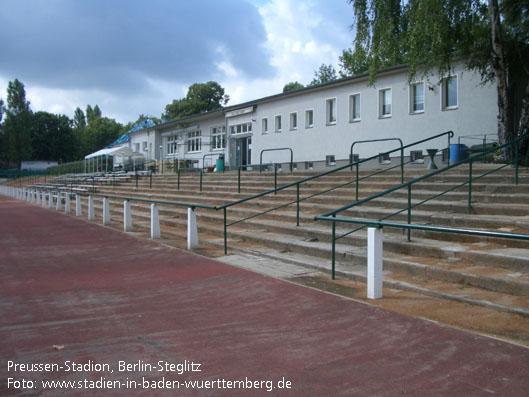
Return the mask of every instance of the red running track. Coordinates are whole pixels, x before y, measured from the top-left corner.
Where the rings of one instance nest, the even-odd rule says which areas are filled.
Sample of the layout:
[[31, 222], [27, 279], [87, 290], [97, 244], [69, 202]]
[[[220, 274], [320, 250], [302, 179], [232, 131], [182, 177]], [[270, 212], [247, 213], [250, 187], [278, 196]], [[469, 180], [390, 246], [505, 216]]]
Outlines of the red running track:
[[[336, 296], [260, 275], [179, 250], [135, 238], [104, 227], [0, 195], [0, 326], [1, 348], [0, 394], [53, 395], [151, 395], [252, 396], [269, 395], [308, 396], [485, 395], [491, 393], [513, 396], [527, 395], [529, 388], [529, 352], [526, 348], [386, 311]], [[61, 388], [43, 389], [43, 380], [72, 381]], [[15, 389], [24, 381], [35, 389]], [[174, 387], [153, 389], [153, 381], [155, 386]]]

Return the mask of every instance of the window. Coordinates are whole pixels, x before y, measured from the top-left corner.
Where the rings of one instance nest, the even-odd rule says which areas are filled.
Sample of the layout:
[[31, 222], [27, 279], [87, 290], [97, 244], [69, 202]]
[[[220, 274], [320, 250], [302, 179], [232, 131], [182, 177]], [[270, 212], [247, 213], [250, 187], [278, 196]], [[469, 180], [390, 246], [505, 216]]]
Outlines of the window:
[[411, 162], [418, 163], [422, 163], [424, 162], [424, 158], [422, 150], [417, 150], [419, 151], [410, 151], [410, 158]]
[[391, 89], [383, 89], [379, 91], [379, 117], [383, 118], [387, 117], [391, 117], [392, 107], [392, 96]]
[[458, 84], [456, 76], [450, 76], [442, 79], [442, 109], [444, 110], [457, 108], [458, 104]]
[[410, 113], [420, 113], [424, 112], [424, 83], [420, 83], [410, 84]]
[[139, 152], [140, 150], [140, 143], [135, 143], [135, 152]]
[[337, 124], [336, 123], [336, 119], [337, 121], [336, 114], [336, 98], [331, 98], [333, 99], [328, 99], [326, 102], [326, 121], [327, 125]]
[[277, 115], [279, 116], [275, 116], [275, 132], [281, 132], [282, 128], [282, 124], [281, 115]]
[[378, 160], [380, 164], [387, 164], [391, 163], [391, 161], [389, 153], [379, 153], [379, 155]]
[[248, 133], [252, 132], [252, 123], [250, 122], [245, 122], [247, 123], [243, 123], [235, 125], [230, 126], [230, 131], [231, 135], [241, 134]]
[[297, 128], [297, 113], [290, 113], [290, 130], [296, 130]]
[[446, 148], [442, 149], [442, 162], [448, 162], [449, 160], [449, 148]]
[[314, 110], [306, 110], [305, 115], [305, 128], [312, 128], [314, 124], [313, 111]]
[[268, 118], [262, 118], [262, 132], [263, 134], [268, 133]]
[[201, 150], [201, 132], [202, 131], [198, 130], [197, 131], [193, 131], [188, 133], [187, 136], [187, 151], [190, 152], [196, 152]]
[[167, 146], [166, 144], [167, 149], [166, 151], [168, 155], [173, 155], [177, 153], [177, 136], [175, 135], [171, 136], [168, 136], [167, 139]]
[[313, 168], [313, 162], [305, 162], [305, 169], [308, 170], [312, 170]]
[[326, 158], [326, 165], [329, 166], [336, 166], [335, 155], [327, 155]]
[[350, 95], [349, 100], [349, 121], [351, 122], [360, 121], [360, 94], [353, 94], [355, 95]]
[[147, 151], [148, 145], [147, 146], [148, 142], [146, 141], [144, 141], [143, 144], [143, 151]]
[[350, 162], [353, 163], [358, 162], [359, 160], [359, 154], [353, 154], [352, 160], [350, 154], [349, 156]]
[[221, 126], [212, 127], [211, 132], [212, 141], [211, 144], [211, 149], [214, 150], [220, 150], [225, 148], [226, 146], [226, 127], [223, 125], [219, 125]]

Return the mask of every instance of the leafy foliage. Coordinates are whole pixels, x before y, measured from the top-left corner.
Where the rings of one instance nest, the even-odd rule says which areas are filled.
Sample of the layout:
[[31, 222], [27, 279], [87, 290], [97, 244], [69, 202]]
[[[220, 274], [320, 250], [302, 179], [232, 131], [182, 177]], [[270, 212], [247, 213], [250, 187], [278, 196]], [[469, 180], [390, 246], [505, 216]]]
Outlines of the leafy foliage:
[[210, 81], [206, 83], [196, 83], [191, 85], [188, 90], [186, 97], [181, 99], [175, 100], [170, 104], [166, 105], [165, 110], [164, 118], [171, 119], [176, 119], [218, 109], [229, 102], [229, 96], [225, 94], [225, 90], [216, 82]]
[[339, 79], [337, 73], [335, 69], [331, 64], [327, 65], [326, 64], [322, 64], [317, 71], [315, 71], [313, 79], [309, 85], [312, 86], [329, 82]]
[[285, 85], [283, 88], [283, 93], [300, 89], [304, 88], [304, 85], [296, 81], [294, 82], [290, 82], [286, 84]]
[[53, 160], [61, 162], [67, 162], [71, 161], [75, 158], [76, 144], [76, 139], [72, 126], [72, 122], [66, 115], [57, 115], [46, 112], [40, 111], [33, 114], [32, 143], [32, 160]]

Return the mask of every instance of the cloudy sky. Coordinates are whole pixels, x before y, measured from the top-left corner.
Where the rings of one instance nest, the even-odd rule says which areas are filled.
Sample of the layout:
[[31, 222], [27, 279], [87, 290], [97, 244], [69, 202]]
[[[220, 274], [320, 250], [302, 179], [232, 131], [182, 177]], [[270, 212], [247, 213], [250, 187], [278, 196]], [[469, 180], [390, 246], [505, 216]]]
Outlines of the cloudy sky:
[[0, 8], [0, 96], [5, 102], [7, 83], [17, 78], [25, 84], [27, 96], [34, 111], [41, 110], [73, 116], [74, 108], [98, 104], [104, 115], [124, 123], [137, 120], [139, 113], [158, 117], [172, 100], [184, 97], [190, 84], [217, 80], [230, 96], [230, 105], [281, 92], [284, 84], [295, 80], [307, 85], [312, 79], [315, 71], [322, 63], [331, 64], [338, 70], [338, 55], [352, 44], [352, 7], [344, 0], [2, 0]]

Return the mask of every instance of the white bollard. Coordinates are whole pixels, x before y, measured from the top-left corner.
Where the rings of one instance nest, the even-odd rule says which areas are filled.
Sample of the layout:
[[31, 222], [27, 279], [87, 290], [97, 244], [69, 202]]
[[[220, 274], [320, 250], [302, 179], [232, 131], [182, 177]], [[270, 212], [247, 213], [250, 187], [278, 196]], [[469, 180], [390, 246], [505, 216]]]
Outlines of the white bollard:
[[382, 298], [383, 280], [383, 230], [379, 228], [368, 227], [368, 245], [367, 254], [368, 258], [367, 275], [367, 299], [377, 299]]
[[109, 206], [109, 202], [107, 197], [104, 197], [103, 200], [103, 225], [109, 225], [110, 223], [110, 217]]
[[50, 192], [48, 196], [49, 201], [48, 202], [48, 207], [51, 208], [53, 207], [53, 196], [51, 192]]
[[152, 205], [151, 203], [151, 238], [159, 238], [161, 237], [160, 233], [160, 229], [158, 211], [157, 205], [153, 203]]
[[131, 212], [130, 201], [126, 200], [124, 202], [124, 206], [123, 210], [124, 218], [123, 222], [124, 224], [124, 230], [125, 232], [129, 232], [133, 230], [132, 225]]
[[42, 192], [42, 206], [45, 207], [47, 206], [47, 201], [46, 199], [47, 197], [45, 192]]
[[57, 192], [57, 196], [56, 209], [57, 211], [61, 211], [62, 209], [62, 200], [60, 192]]
[[38, 191], [36, 191], [36, 203], [37, 205], [41, 205], [41, 193]]
[[34, 203], [34, 192], [33, 190], [29, 190], [29, 201], [30, 203]]
[[193, 208], [188, 208], [188, 212], [187, 235], [187, 247], [189, 250], [198, 248], [198, 239], [197, 228], [196, 215]]
[[76, 197], [76, 216], [81, 216], [82, 214], [81, 199], [80, 195], [77, 194]]
[[92, 221], [95, 219], [94, 212], [94, 207], [93, 200], [92, 196], [89, 196], [88, 199], [88, 220]]
[[70, 194], [68, 193], [66, 193], [65, 198], [65, 213], [70, 213], [71, 211]]

